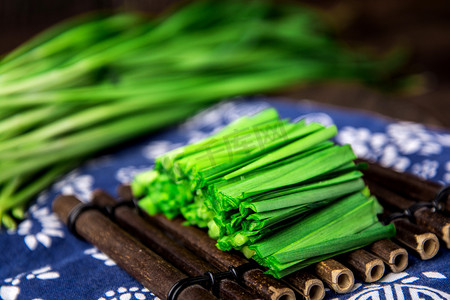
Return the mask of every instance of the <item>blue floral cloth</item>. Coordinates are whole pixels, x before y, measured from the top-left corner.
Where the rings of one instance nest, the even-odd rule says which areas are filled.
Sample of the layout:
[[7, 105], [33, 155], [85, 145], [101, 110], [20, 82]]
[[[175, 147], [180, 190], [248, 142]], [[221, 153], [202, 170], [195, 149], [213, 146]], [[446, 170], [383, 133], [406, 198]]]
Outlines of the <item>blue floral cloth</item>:
[[[340, 129], [336, 141], [343, 144], [350, 143], [358, 156], [378, 160], [381, 164], [403, 171], [409, 171], [423, 177], [446, 184], [450, 182], [450, 132], [430, 129], [420, 124], [396, 121], [365, 113], [326, 107], [308, 101], [294, 102], [257, 98], [224, 102], [200, 113], [182, 124], [155, 135], [140, 143], [127, 145], [115, 153], [98, 158], [69, 173], [38, 196], [28, 212], [27, 218], [14, 230], [0, 232], [0, 299], [153, 299], [155, 295], [121, 269], [110, 259], [90, 244], [74, 237], [51, 211], [51, 203], [56, 194], [74, 194], [84, 201], [89, 201], [91, 192], [94, 188], [102, 188], [114, 194], [117, 184], [129, 182], [138, 172], [151, 168], [154, 158], [169, 150], [201, 139], [241, 116], [253, 114], [267, 107], [275, 107], [282, 117], [297, 120], [317, 121], [327, 125], [335, 123]], [[380, 281], [373, 284], [357, 283], [351, 294], [337, 295], [327, 289], [326, 299], [450, 299], [450, 251], [441, 247], [439, 254], [432, 260], [423, 262], [411, 255], [409, 267], [402, 273], [385, 275]]]

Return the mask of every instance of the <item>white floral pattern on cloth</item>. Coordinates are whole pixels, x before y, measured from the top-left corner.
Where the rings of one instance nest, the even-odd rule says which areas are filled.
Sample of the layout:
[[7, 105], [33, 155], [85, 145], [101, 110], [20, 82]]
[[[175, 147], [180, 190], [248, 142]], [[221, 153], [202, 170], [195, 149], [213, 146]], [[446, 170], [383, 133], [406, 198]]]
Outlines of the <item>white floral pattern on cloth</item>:
[[411, 168], [411, 172], [415, 174], [424, 179], [433, 178], [436, 176], [438, 167], [439, 167], [439, 162], [435, 160], [426, 159], [421, 162], [415, 163], [414, 163]]
[[442, 181], [446, 184], [450, 184], [450, 161], [449, 161], [445, 163], [444, 168], [444, 172], [445, 172], [443, 176]]
[[398, 148], [400, 153], [407, 155], [412, 154], [418, 154], [426, 156], [442, 153], [442, 147], [437, 140], [436, 135], [426, 130], [425, 126], [421, 124], [410, 122], [399, 122], [397, 123], [389, 124], [386, 129], [387, 134]]
[[51, 266], [45, 266], [45, 267], [34, 270], [28, 273], [21, 273], [12, 278], [8, 278], [4, 280], [4, 285], [0, 286], [0, 299], [7, 300], [16, 300], [20, 293], [20, 283], [26, 280], [32, 280], [36, 279], [41, 280], [51, 280], [56, 279], [60, 277], [59, 273], [52, 270]]
[[353, 150], [358, 157], [360, 157], [372, 160], [378, 160], [382, 165], [393, 168], [400, 171], [404, 171], [410, 164], [409, 158], [402, 156], [399, 150], [391, 140], [388, 134], [379, 132], [373, 134], [368, 128], [355, 128], [346, 126], [340, 129], [336, 138], [337, 142], [341, 144], [350, 144]]
[[[444, 152], [444, 148], [450, 147], [449, 143], [444, 144], [439, 141], [450, 139], [450, 135], [434, 133], [427, 130], [423, 125], [410, 122], [398, 122], [387, 125], [385, 132], [373, 132], [367, 128], [362, 127], [358, 128], [346, 126], [340, 129], [336, 140], [341, 144], [350, 144], [358, 157], [379, 161], [383, 165], [387, 167], [391, 167], [399, 171], [404, 171], [411, 167], [410, 171], [424, 178], [430, 179], [435, 177], [439, 166], [439, 162], [428, 157], [438, 155]], [[413, 164], [408, 156], [415, 155], [424, 159]]]
[[114, 266], [117, 264], [105, 254], [98, 250], [97, 248], [93, 247], [92, 248], [86, 249], [84, 252], [84, 254], [88, 255], [98, 260], [103, 261], [106, 266]]
[[76, 169], [66, 175], [58, 181], [53, 185], [53, 191], [60, 193], [64, 195], [75, 195], [79, 199], [84, 202], [90, 201], [90, 198], [94, 182], [94, 178], [92, 175], [84, 174], [80, 174], [80, 170]]
[[[450, 299], [450, 294], [441, 290], [420, 284], [422, 279], [416, 276], [411, 276], [406, 272], [402, 272], [400, 273], [389, 273], [376, 283], [368, 285], [356, 284], [352, 292], [357, 292], [347, 299], [350, 300], [383, 299], [399, 299], [399, 300], [407, 298], [414, 299], [441, 299], [446, 300]], [[431, 279], [435, 280], [446, 281], [447, 277], [443, 274], [433, 271], [426, 271], [421, 273], [425, 279]]]
[[63, 225], [62, 224], [54, 213], [51, 213], [49, 207], [41, 207], [37, 204], [33, 204], [28, 211], [29, 215], [27, 219], [20, 223], [17, 229], [8, 231], [9, 234], [16, 234], [20, 236], [24, 236], [24, 241], [29, 250], [33, 251], [37, 249], [39, 244], [40, 244], [47, 248], [50, 248], [52, 244], [52, 238], [64, 238], [64, 232], [62, 229]]
[[140, 288], [135, 286], [133, 287], [128, 288], [121, 286], [123, 287], [120, 287], [115, 290], [109, 290], [101, 297], [97, 299], [100, 300], [128, 300], [135, 299], [139, 300], [150, 299], [154, 299], [159, 300], [159, 298], [157, 297], [146, 288]]

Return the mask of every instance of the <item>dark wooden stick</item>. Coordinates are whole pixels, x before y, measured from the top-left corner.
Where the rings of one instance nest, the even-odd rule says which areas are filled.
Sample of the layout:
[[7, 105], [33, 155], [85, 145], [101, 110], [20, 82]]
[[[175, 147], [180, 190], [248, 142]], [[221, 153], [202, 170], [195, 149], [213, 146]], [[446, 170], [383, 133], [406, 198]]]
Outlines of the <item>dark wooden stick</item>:
[[[153, 224], [172, 235], [176, 239], [189, 249], [213, 265], [221, 271], [227, 270], [229, 266], [240, 266], [250, 262], [244, 258], [235, 254], [219, 250], [215, 245], [215, 241], [209, 237], [206, 233], [197, 228], [190, 226], [184, 226], [181, 219], [168, 220], [166, 217], [158, 215], [153, 217], [147, 216], [146, 218]], [[263, 273], [261, 269], [257, 268], [253, 268], [243, 273], [243, 282], [247, 287], [261, 295], [266, 299], [295, 299], [294, 291], [274, 278]]]
[[[444, 215], [437, 211], [425, 207], [414, 211], [414, 219], [418, 225], [432, 232], [445, 242], [446, 247], [450, 249], [450, 217]], [[403, 210], [409, 208], [416, 203], [404, 197], [389, 190], [380, 184], [371, 181], [367, 181], [369, 187], [371, 191], [377, 198], [383, 206], [387, 206], [395, 210]]]
[[378, 257], [383, 260], [384, 263], [390, 268], [392, 272], [396, 273], [401, 272], [407, 268], [408, 264], [408, 252], [402, 247], [391, 241], [392, 240], [384, 239], [373, 243], [365, 248], [373, 253]]
[[352, 271], [337, 261], [333, 259], [328, 259], [318, 263], [314, 265], [314, 269], [317, 275], [332, 289], [337, 293], [347, 293], [353, 288], [355, 279]]
[[380, 279], [384, 275], [385, 269], [383, 261], [378, 257], [363, 249], [359, 249], [342, 255], [342, 260], [339, 260], [351, 268], [363, 281], [368, 282], [374, 282]]
[[[147, 248], [117, 226], [101, 213], [95, 210], [88, 210], [80, 214], [75, 224], [75, 228], [78, 234], [114, 260], [118, 265], [158, 296], [165, 299], [172, 286], [180, 280], [186, 277], [183, 273], [174, 267], [152, 251]], [[72, 196], [58, 196], [53, 203], [53, 210], [63, 222], [67, 224], [68, 217], [73, 208], [81, 203], [78, 199]], [[202, 287], [198, 285], [193, 285], [182, 291], [180, 295], [180, 299], [216, 299], [212, 294]]]
[[439, 241], [436, 235], [410, 222], [406, 219], [397, 219], [392, 222], [396, 228], [396, 234], [395, 239], [410, 249], [415, 253], [423, 260], [428, 260], [434, 257], [438, 252], [440, 247], [439, 245]]
[[[219, 250], [215, 245], [216, 242], [200, 229], [190, 226], [183, 226], [183, 219], [168, 220], [166, 217], [159, 215], [151, 217], [144, 213], [145, 219], [162, 230], [168, 233], [197, 255], [203, 258], [218, 269], [220, 271], [226, 271], [229, 266], [240, 266], [249, 262], [244, 258], [232, 253]], [[262, 270], [257, 268], [253, 268], [244, 273], [243, 278], [243, 283], [249, 288], [256, 293], [263, 296], [266, 299], [295, 299], [294, 291], [271, 276], [264, 274]], [[123, 186], [117, 190], [121, 198], [129, 201], [129, 187]]]
[[[364, 177], [379, 184], [382, 184], [389, 189], [409, 198], [416, 201], [427, 202], [432, 201], [443, 187], [443, 186], [438, 183], [427, 180], [425, 180], [410, 173], [401, 173], [391, 169], [382, 166], [378, 164], [360, 160], [357, 161], [369, 163], [369, 167], [367, 170], [363, 170]], [[450, 198], [448, 198], [444, 204], [445, 210], [450, 211]]]
[[299, 293], [307, 300], [322, 300], [325, 296], [325, 291], [324, 286], [322, 281], [310, 273], [302, 271], [298, 271], [283, 278], [291, 287]]
[[434, 212], [429, 209], [423, 208], [424, 209], [417, 210], [414, 214], [415, 219], [417, 224], [422, 227], [434, 233], [441, 239], [445, 242], [445, 246], [450, 250], [450, 217], [443, 215], [438, 212]]
[[[417, 225], [412, 223], [406, 218], [402, 218], [396, 219], [391, 222], [395, 226], [396, 230], [396, 236], [393, 238], [401, 244], [405, 246], [411, 251], [418, 256], [423, 260], [427, 260], [433, 258], [438, 252], [440, 247], [438, 237], [434, 234]], [[385, 217], [393, 213], [385, 208], [384, 213], [384, 217]]]
[[[114, 214], [116, 222], [123, 228], [151, 249], [160, 255], [176, 267], [190, 276], [200, 276], [209, 271], [214, 273], [218, 272], [218, 270], [183, 247], [176, 243], [168, 237], [160, 230], [147, 222], [135, 213], [132, 208], [125, 206], [121, 206], [116, 209]], [[228, 279], [220, 280], [219, 291], [219, 297], [227, 299], [254, 299], [258, 298], [250, 293], [236, 282]], [[93, 191], [92, 202], [100, 206], [112, 206], [117, 203], [112, 196], [102, 190], [97, 189]]]
[[116, 191], [122, 201], [129, 201], [133, 200], [133, 196], [132, 191], [130, 185], [124, 184], [120, 184], [119, 186], [118, 184]]
[[365, 178], [365, 180], [372, 194], [374, 194], [381, 203], [382, 205], [386, 207], [390, 210], [395, 211], [407, 209], [416, 203], [411, 200], [405, 198], [399, 194], [388, 189], [384, 185]]

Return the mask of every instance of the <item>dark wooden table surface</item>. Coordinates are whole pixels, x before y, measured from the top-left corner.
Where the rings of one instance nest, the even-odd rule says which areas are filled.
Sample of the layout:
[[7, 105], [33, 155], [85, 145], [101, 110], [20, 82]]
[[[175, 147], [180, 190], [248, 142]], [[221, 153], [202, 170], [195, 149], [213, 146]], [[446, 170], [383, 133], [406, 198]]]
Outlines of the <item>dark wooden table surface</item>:
[[[303, 1], [320, 9], [324, 15], [336, 28], [343, 41], [353, 47], [359, 47], [377, 53], [383, 53], [397, 45], [405, 46], [411, 50], [411, 57], [403, 72], [410, 74], [421, 74], [426, 82], [413, 94], [387, 94], [365, 87], [350, 84], [332, 83], [303, 87], [296, 87], [280, 94], [299, 99], [306, 98], [334, 105], [368, 110], [399, 119], [415, 121], [434, 126], [450, 128], [450, 71], [450, 5], [447, 0], [407, 0], [394, 1], [388, 0], [370, 1], [348, 0], [339, 1], [327, 0]], [[158, 12], [171, 5], [176, 0], [77, 0], [60, 1], [56, 0], [0, 0], [0, 54], [5, 53], [35, 34], [51, 25], [68, 17], [91, 10], [117, 8]]]

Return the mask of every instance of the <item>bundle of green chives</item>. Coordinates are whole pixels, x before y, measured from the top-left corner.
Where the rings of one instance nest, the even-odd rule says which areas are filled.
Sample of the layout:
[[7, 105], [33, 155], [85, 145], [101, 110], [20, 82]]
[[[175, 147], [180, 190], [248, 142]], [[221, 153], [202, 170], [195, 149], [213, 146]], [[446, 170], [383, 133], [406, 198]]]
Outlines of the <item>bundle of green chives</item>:
[[[326, 27], [314, 13], [300, 6], [273, 5], [264, 1], [241, 2], [237, 1], [199, 1], [188, 5], [170, 15], [150, 20], [137, 14], [93, 15], [73, 20], [47, 31], [0, 59], [0, 223], [12, 228], [15, 224], [13, 217], [20, 219], [30, 198], [51, 183], [55, 178], [101, 150], [183, 119], [206, 105], [226, 97], [264, 92], [297, 83], [333, 79], [352, 79], [371, 84], [382, 81], [398, 62], [394, 59], [373, 60], [345, 49], [328, 34]], [[175, 172], [186, 172], [195, 177], [189, 183], [200, 186], [218, 179], [219, 175], [229, 170], [217, 164], [217, 169], [189, 170], [189, 161], [181, 160]], [[237, 170], [250, 153], [255, 164], [240, 172], [256, 170], [270, 158], [260, 161], [256, 159], [266, 150], [253, 147], [235, 154], [236, 158], [229, 162]], [[290, 131], [293, 139], [316, 130], [319, 137], [328, 135], [331, 129], [316, 129], [297, 124], [285, 124], [283, 128]], [[217, 198], [228, 197], [227, 186], [217, 187]], [[285, 144], [285, 140], [280, 140], [267, 147], [275, 149]], [[231, 182], [241, 174], [229, 172]], [[270, 132], [276, 133], [278, 126], [275, 121]], [[219, 162], [226, 160], [222, 154], [215, 158]], [[254, 197], [259, 192], [254, 186], [251, 191]], [[242, 134], [244, 138], [250, 137], [248, 132]]]
[[202, 141], [173, 150], [157, 158], [154, 170], [138, 174], [132, 184], [133, 195], [141, 198], [139, 206], [151, 215], [162, 213], [171, 218], [181, 214], [188, 224], [209, 228], [209, 235], [216, 240], [218, 248], [225, 250], [238, 249], [267, 268], [269, 273], [279, 278], [318, 261], [361, 247], [380, 239], [390, 237], [395, 233], [393, 225], [385, 226], [378, 222], [377, 215], [382, 210], [375, 198], [368, 193], [361, 178], [362, 174], [354, 163], [355, 155], [349, 146], [339, 146], [329, 140], [336, 134], [336, 126], [326, 127], [317, 123], [293, 123], [279, 119], [277, 112], [270, 108], [251, 117], [243, 117], [225, 127], [222, 131]]

